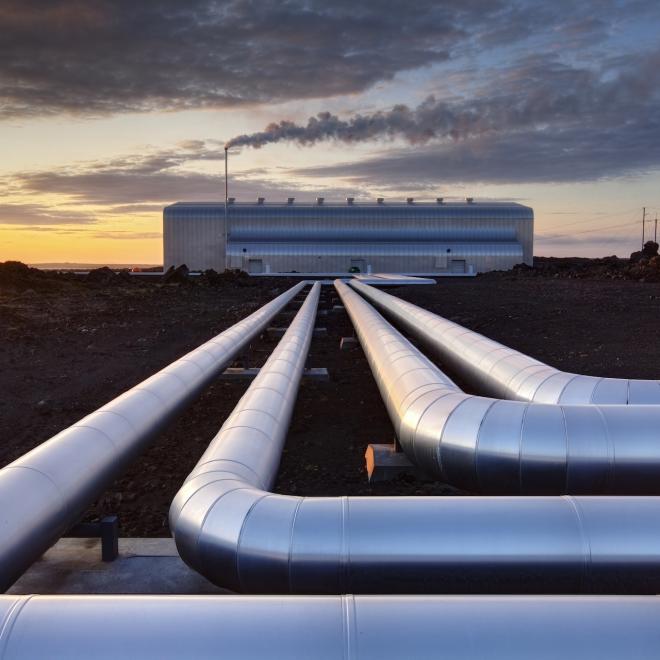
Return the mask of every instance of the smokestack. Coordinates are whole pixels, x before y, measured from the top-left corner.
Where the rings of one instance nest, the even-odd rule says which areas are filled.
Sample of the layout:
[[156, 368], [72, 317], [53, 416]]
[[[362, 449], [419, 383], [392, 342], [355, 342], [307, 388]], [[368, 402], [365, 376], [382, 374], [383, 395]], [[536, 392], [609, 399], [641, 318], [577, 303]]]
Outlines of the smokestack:
[[225, 153], [225, 204], [227, 204], [228, 196], [228, 151], [229, 147], [225, 145], [224, 149]]

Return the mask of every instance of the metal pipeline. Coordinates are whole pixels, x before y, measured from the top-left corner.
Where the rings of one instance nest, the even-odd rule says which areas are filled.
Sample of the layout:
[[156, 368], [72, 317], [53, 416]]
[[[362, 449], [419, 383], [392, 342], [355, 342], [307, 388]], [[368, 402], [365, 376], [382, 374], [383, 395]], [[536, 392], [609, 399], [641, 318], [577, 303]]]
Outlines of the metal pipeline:
[[299, 283], [246, 318], [45, 442], [7, 466], [0, 471], [0, 587], [3, 591], [77, 520], [88, 505], [119, 475], [129, 462], [235, 358], [303, 288], [305, 284]]
[[614, 404], [653, 405], [660, 404], [660, 381], [648, 380], [605, 378], [563, 372], [410, 303], [354, 280], [349, 283], [388, 317], [440, 357], [445, 364], [455, 370], [481, 392], [499, 398], [554, 404]]
[[[492, 399], [464, 393], [425, 356], [396, 330], [371, 305], [338, 279], [335, 285], [359, 337], [402, 447], [411, 460], [431, 476], [473, 492], [489, 493], [560, 494], [660, 494], [660, 406], [587, 405], [551, 405]], [[362, 293], [364, 285], [353, 285]]]
[[[318, 289], [313, 289], [282, 341], [173, 500], [169, 521], [182, 559], [214, 583], [238, 592], [318, 594], [365, 593], [619, 593], [656, 593], [660, 591], [660, 497], [462, 497], [291, 497], [271, 492], [312, 331]], [[390, 355], [395, 349], [385, 329], [379, 328]], [[371, 309], [358, 295], [348, 290], [355, 303]]]
[[488, 658], [499, 660], [616, 660], [657, 660], [660, 650], [660, 599], [653, 597], [418, 597], [339, 596], [331, 597], [151, 596], [0, 596], [0, 645], [3, 660], [42, 658], [113, 660], [128, 657], [137, 660], [178, 660], [182, 658], [280, 659], [295, 660], [399, 660], [403, 658], [469, 660]]

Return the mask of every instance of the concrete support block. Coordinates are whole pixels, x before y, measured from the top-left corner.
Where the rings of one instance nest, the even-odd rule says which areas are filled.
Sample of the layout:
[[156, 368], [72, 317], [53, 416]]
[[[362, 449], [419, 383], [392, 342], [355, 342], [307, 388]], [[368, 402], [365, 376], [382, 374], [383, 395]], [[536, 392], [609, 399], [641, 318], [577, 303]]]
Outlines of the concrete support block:
[[[254, 379], [258, 374], [261, 368], [251, 368], [229, 367], [218, 377], [221, 381], [238, 380], [249, 380]], [[329, 381], [329, 371], [325, 368], [308, 368], [303, 371], [302, 378], [307, 379], [325, 381]]]
[[340, 345], [339, 346], [340, 350], [349, 350], [356, 347], [358, 345], [358, 341], [356, 337], [342, 337], [340, 341]]
[[[278, 339], [282, 337], [285, 333], [288, 328], [284, 327], [269, 327], [266, 331], [267, 337], [274, 339]], [[323, 337], [327, 336], [327, 328], [323, 327], [315, 327], [313, 333], [313, 337]]]

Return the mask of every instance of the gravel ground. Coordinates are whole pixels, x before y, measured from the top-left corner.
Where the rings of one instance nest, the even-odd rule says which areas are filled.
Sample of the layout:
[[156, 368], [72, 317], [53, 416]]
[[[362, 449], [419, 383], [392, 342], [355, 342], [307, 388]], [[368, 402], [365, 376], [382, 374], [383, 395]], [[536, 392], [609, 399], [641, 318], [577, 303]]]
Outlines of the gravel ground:
[[[229, 326], [290, 286], [292, 282], [277, 278], [229, 281], [213, 286], [197, 284], [163, 284], [126, 278], [33, 278], [26, 284], [3, 281], [0, 271], [0, 462], [3, 466]], [[603, 376], [650, 378], [659, 377], [660, 284], [622, 280], [570, 279], [496, 273], [471, 279], [443, 279], [437, 286], [398, 288], [391, 292], [564, 370]], [[389, 442], [394, 434], [361, 348], [338, 351], [340, 337], [353, 334], [345, 311], [318, 318], [318, 324], [327, 327], [327, 337], [314, 338], [307, 366], [329, 368], [331, 381], [303, 381], [276, 485], [277, 492], [310, 495], [443, 495], [457, 493], [445, 484], [408, 477], [369, 486], [364, 467], [364, 452], [369, 442]], [[111, 513], [119, 515], [123, 536], [168, 536], [167, 511], [174, 495], [249, 383], [217, 381], [175, 422], [87, 512], [87, 520]], [[261, 365], [276, 343], [265, 337], [253, 343], [251, 365]], [[330, 291], [326, 292], [324, 308], [332, 306]], [[279, 318], [274, 325], [285, 325], [286, 318]]]

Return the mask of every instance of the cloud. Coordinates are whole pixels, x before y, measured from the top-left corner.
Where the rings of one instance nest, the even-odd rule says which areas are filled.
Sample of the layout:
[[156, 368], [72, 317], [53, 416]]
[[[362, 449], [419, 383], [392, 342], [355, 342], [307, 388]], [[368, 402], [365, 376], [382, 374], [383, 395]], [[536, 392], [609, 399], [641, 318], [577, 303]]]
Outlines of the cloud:
[[[223, 147], [213, 140], [205, 141], [197, 140], [179, 144], [174, 148], [131, 154], [104, 162], [89, 162], [51, 170], [15, 172], [0, 183], [12, 188], [13, 194], [24, 196], [47, 195], [61, 195], [68, 204], [81, 204], [95, 207], [95, 216], [161, 212], [163, 205], [178, 201], [218, 201], [224, 199], [224, 170], [218, 162], [218, 175], [186, 169], [191, 164], [214, 161], [224, 157]], [[342, 188], [335, 185], [308, 186], [269, 180], [262, 169], [255, 169], [230, 177], [230, 194], [242, 200], [264, 196], [283, 200], [290, 196], [299, 197], [306, 192], [311, 199], [318, 192], [329, 198], [344, 197], [355, 193], [354, 188]], [[0, 221], [21, 223], [20, 218], [28, 218], [30, 223], [38, 224], [64, 222], [68, 216], [81, 222], [88, 216], [77, 213], [68, 214], [64, 212], [30, 204], [0, 205]]]
[[162, 239], [162, 232], [141, 232], [125, 230], [115, 230], [113, 231], [98, 231], [93, 233], [93, 238], [98, 239], [127, 240], [161, 239]]
[[0, 8], [0, 83], [4, 97], [0, 111], [5, 116], [43, 115], [63, 112], [90, 115], [132, 111], [230, 106], [358, 92], [397, 73], [448, 59], [449, 49], [467, 38], [463, 24], [473, 18], [490, 15], [498, 4], [481, 0], [438, 2], [420, 0], [413, 11], [400, 3], [371, 0], [360, 3], [313, 0], [233, 0], [229, 1], [205, 0], [138, 2], [131, 0], [5, 0]]
[[336, 177], [355, 184], [383, 189], [407, 187], [415, 189], [437, 188], [444, 183], [483, 182], [488, 183], [585, 181], [649, 171], [660, 168], [660, 50], [617, 59], [596, 69], [566, 65], [556, 56], [528, 57], [502, 70], [494, 82], [484, 85], [472, 99], [448, 103], [431, 97], [415, 109], [397, 108], [391, 111], [339, 121], [335, 118], [296, 127], [273, 127], [272, 131], [245, 137], [239, 142], [260, 144], [269, 140], [292, 139], [305, 143], [325, 139], [356, 141], [382, 137], [401, 137], [418, 147], [412, 148], [393, 148], [362, 161], [295, 170], [294, 175], [313, 177]]
[[0, 224], [15, 225], [63, 225], [73, 224], [80, 225], [93, 223], [97, 220], [88, 214], [39, 204], [21, 203], [0, 203]]
[[154, 110], [227, 107], [359, 93], [402, 72], [454, 61], [481, 51], [531, 42], [550, 49], [558, 42], [576, 49], [596, 44], [607, 38], [619, 22], [655, 11], [652, 1], [593, 0], [580, 3], [564, 0], [418, 0], [413, 5], [392, 0], [286, 0], [155, 0], [147, 3], [124, 0], [3, 0], [0, 11], [0, 117], [24, 117], [71, 113], [84, 116]]

